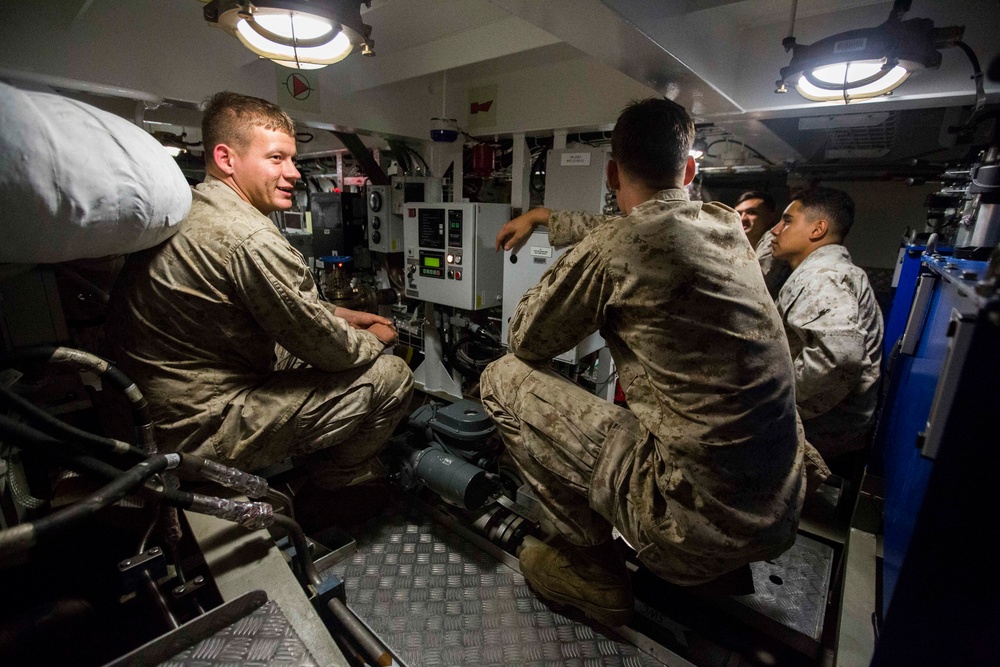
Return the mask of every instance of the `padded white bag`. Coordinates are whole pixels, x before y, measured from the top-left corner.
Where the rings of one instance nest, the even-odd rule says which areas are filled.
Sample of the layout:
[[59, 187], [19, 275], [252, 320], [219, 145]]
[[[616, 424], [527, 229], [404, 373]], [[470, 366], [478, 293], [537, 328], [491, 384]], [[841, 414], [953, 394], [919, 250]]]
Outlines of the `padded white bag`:
[[51, 263], [124, 254], [154, 246], [172, 236], [191, 206], [191, 190], [178, 166], [154, 138], [139, 127], [122, 118], [89, 105], [54, 94], [24, 91], [0, 83], [0, 263]]

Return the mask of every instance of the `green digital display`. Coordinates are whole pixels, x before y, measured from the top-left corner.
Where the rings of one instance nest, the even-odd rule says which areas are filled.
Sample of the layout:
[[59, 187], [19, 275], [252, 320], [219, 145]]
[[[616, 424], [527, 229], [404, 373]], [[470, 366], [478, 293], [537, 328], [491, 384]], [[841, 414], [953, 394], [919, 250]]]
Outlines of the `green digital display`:
[[436, 268], [441, 266], [441, 262], [440, 258], [434, 257], [430, 257], [426, 256], [422, 259], [424, 260], [424, 265], [430, 267], [434, 267]]

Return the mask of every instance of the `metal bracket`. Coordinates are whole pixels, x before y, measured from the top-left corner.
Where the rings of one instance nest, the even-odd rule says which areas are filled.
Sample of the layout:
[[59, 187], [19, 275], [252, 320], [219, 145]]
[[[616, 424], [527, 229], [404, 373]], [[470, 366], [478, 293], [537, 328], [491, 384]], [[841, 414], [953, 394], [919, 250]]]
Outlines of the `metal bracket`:
[[144, 573], [148, 572], [151, 578], [155, 581], [164, 577], [167, 573], [166, 559], [161, 547], [152, 547], [142, 553], [119, 562], [118, 567], [121, 577], [122, 591], [128, 593], [134, 591], [139, 583], [144, 580]]

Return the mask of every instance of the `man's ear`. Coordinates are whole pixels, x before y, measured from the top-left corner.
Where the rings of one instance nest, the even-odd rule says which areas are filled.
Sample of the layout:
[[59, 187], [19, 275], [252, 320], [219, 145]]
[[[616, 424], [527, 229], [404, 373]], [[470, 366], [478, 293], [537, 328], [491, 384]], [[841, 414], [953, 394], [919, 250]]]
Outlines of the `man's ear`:
[[234, 149], [225, 144], [217, 144], [213, 150], [212, 156], [215, 166], [227, 176], [231, 176], [235, 170], [235, 160], [237, 155]]
[[620, 190], [621, 186], [620, 180], [619, 167], [614, 159], [609, 159], [609, 160], [606, 166], [606, 178], [609, 189], [616, 191]]
[[695, 160], [692, 156], [689, 156], [686, 163], [685, 168], [683, 184], [684, 186], [688, 186], [693, 180], [697, 172], [697, 164]]
[[815, 241], [819, 241], [824, 239], [830, 231], [830, 226], [827, 220], [823, 218], [820, 218], [813, 222], [813, 227], [809, 235], [810, 240]]

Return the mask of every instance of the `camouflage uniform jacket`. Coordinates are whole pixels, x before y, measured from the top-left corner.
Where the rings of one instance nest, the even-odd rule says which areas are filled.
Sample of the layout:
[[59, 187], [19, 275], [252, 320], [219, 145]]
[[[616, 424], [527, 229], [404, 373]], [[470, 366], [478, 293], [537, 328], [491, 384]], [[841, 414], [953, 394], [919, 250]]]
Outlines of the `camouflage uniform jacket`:
[[[165, 449], [191, 451], [209, 439], [217, 451], [225, 445], [214, 441], [225, 410], [234, 397], [259, 385], [273, 371], [276, 342], [293, 355], [322, 370], [333, 372], [374, 362], [384, 347], [375, 334], [351, 328], [346, 321], [333, 315], [333, 307], [320, 300], [311, 272], [301, 256], [282, 236], [271, 220], [245, 201], [225, 183], [211, 177], [193, 189], [193, 205], [179, 232], [165, 243], [130, 257], [113, 299], [109, 327], [121, 367], [148, 397], [160, 445]], [[279, 428], [299, 408], [313, 388], [292, 389], [272, 410], [279, 411], [273, 427]]]
[[882, 315], [865, 272], [853, 264], [846, 248], [836, 243], [817, 248], [794, 270], [780, 292], [777, 303], [784, 322], [794, 362], [797, 406], [809, 440], [826, 458], [863, 445], [855, 440], [870, 427], [877, 400], [877, 382], [879, 378], [883, 327]]
[[621, 511], [636, 512], [646, 540], [636, 548], [647, 551], [643, 560], [662, 571], [677, 571], [669, 565], [657, 568], [655, 561], [718, 559], [731, 563], [712, 574], [782, 552], [793, 541], [805, 487], [803, 457], [795, 412], [791, 360], [778, 313], [766, 289], [757, 259], [732, 208], [689, 200], [684, 190], [670, 189], [635, 207], [627, 217], [604, 218], [576, 212], [553, 212], [549, 222], [549, 241], [557, 247], [576, 242], [524, 296], [511, 321], [509, 344], [513, 354], [528, 361], [551, 359], [599, 328], [609, 347], [630, 409], [650, 435], [614, 466], [621, 499], [633, 508], [593, 507], [606, 516]]
[[768, 230], [756, 245], [756, 254], [769, 292], [773, 298], [777, 299], [779, 292], [791, 273], [791, 268], [786, 261], [774, 258], [772, 247], [773, 236]]

